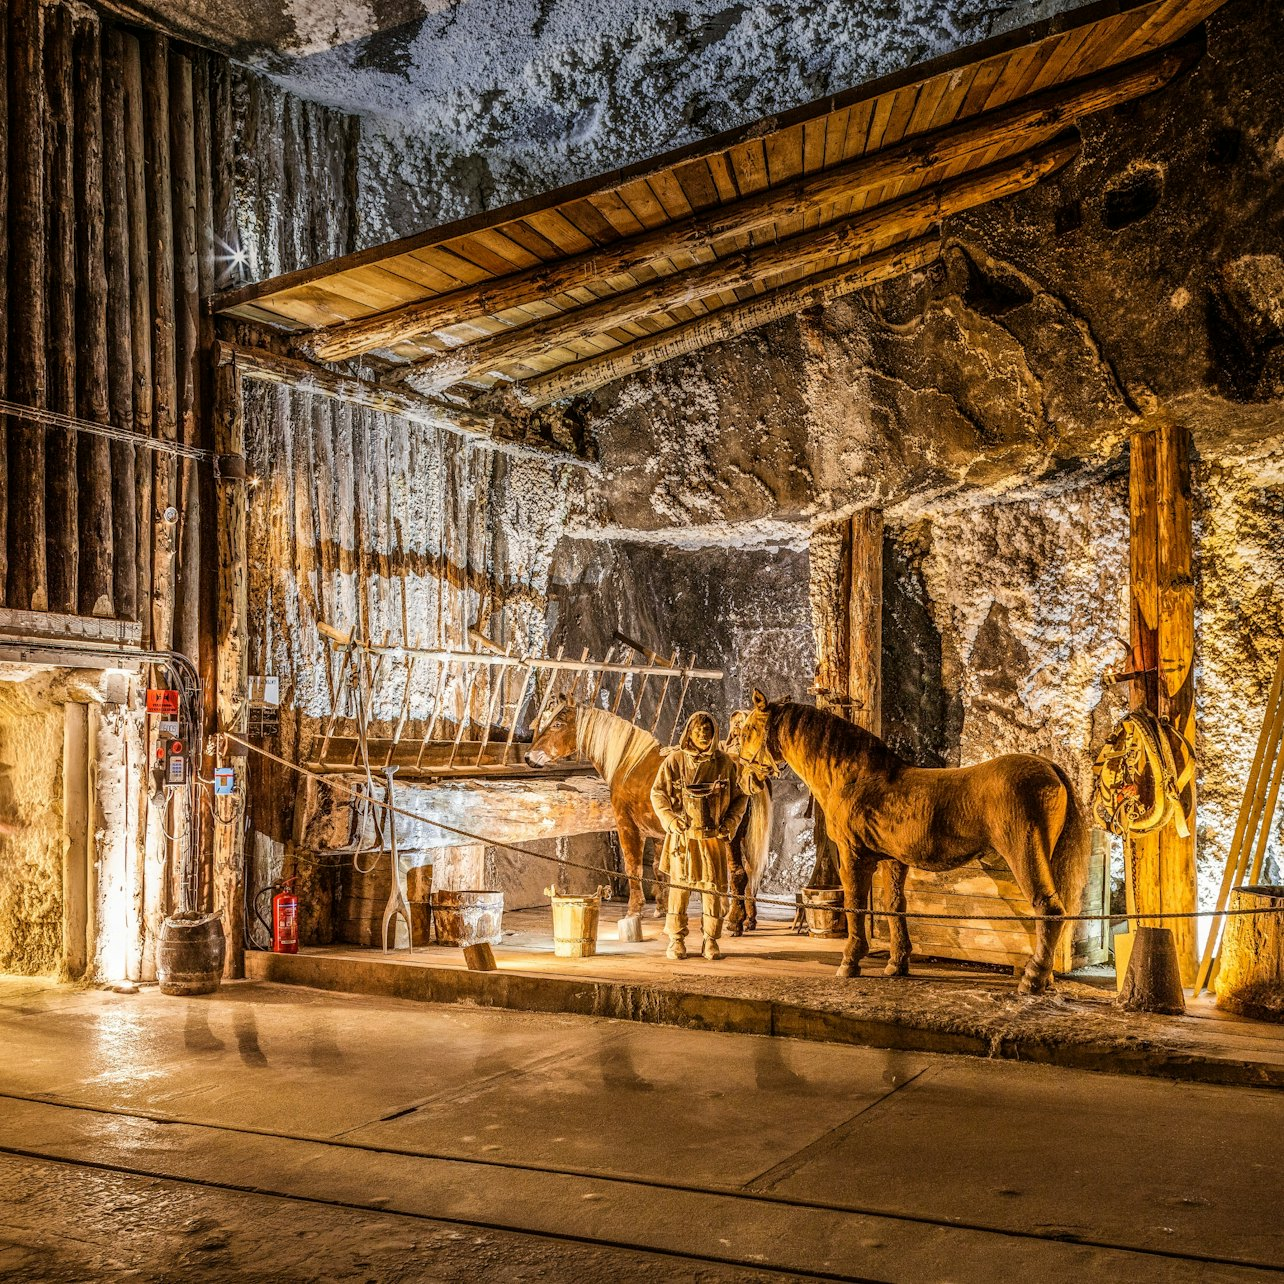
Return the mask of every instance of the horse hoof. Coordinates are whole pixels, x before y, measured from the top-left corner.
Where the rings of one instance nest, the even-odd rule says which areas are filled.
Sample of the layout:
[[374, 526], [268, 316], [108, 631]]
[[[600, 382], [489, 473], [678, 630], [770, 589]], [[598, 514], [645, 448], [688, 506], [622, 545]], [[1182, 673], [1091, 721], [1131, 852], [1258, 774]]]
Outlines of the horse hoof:
[[1048, 993], [1052, 988], [1052, 977], [1024, 974], [1018, 984], [1016, 992], [1020, 995], [1038, 995]]
[[859, 963], [853, 961], [840, 963], [835, 974], [838, 978], [845, 979], [859, 978], [860, 974], [860, 968]]
[[744, 931], [755, 931], [757, 926], [756, 920], [749, 920], [744, 925]]
[[909, 977], [909, 965], [907, 961], [903, 962], [891, 961], [885, 967], [883, 973], [884, 977]]
[[743, 928], [739, 925], [727, 928], [727, 935], [734, 937], [740, 937], [743, 933]]

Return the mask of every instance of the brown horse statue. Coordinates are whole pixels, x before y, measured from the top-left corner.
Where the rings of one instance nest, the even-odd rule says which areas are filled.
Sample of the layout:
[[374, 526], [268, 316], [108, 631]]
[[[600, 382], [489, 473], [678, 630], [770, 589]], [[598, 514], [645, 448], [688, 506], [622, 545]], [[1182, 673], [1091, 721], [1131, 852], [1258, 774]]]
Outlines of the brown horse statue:
[[[652, 734], [608, 710], [576, 703], [571, 697], [563, 697], [554, 708], [524, 758], [530, 766], [544, 766], [576, 754], [588, 760], [609, 787], [629, 888], [628, 915], [640, 915], [644, 904], [642, 874], [645, 843], [648, 838], [662, 838], [664, 831], [650, 801], [650, 792], [666, 751]], [[733, 936], [755, 925], [754, 895], [763, 866], [771, 828], [771, 794], [764, 789], [753, 793], [745, 821], [732, 841], [735, 864], [732, 889], [743, 897], [734, 901], [726, 922]], [[663, 912], [657, 887], [657, 913]]]
[[[823, 811], [829, 834], [836, 844], [849, 933], [837, 976], [854, 977], [869, 949], [865, 921], [874, 872], [880, 861], [890, 861], [893, 911], [905, 912], [908, 868], [948, 871], [991, 851], [1002, 857], [1038, 915], [1035, 950], [1017, 987], [1020, 993], [1039, 993], [1049, 987], [1056, 946], [1064, 926], [1058, 916], [1078, 910], [1090, 855], [1090, 830], [1066, 773], [1053, 762], [1035, 755], [1009, 754], [967, 768], [917, 768], [903, 761], [876, 736], [833, 714], [795, 702], [769, 702], [755, 689], [752, 708], [740, 731], [740, 754], [747, 763], [763, 770], [785, 761], [804, 782]], [[911, 947], [906, 919], [890, 919], [890, 956], [885, 975], [907, 976]]]

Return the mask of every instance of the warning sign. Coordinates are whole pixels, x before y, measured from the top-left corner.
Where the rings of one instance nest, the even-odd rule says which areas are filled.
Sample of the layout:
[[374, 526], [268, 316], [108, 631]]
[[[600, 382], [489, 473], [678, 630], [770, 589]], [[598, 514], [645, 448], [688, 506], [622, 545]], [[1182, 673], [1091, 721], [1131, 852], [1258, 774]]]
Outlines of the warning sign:
[[180, 693], [176, 690], [166, 689], [148, 689], [146, 695], [146, 710], [147, 714], [164, 715], [173, 715], [179, 712]]

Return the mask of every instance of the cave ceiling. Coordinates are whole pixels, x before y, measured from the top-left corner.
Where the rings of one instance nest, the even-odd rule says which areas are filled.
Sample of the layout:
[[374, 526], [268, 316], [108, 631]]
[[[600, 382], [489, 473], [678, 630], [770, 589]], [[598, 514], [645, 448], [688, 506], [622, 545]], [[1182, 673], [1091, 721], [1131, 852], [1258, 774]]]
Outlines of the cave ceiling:
[[770, 115], [1084, 5], [1070, 0], [892, 0], [876, 5], [837, 5], [828, 0], [770, 3], [718, 0], [458, 0], [345, 0], [334, 4], [300, 0], [164, 0], [150, 5], [123, 0], [161, 24], [263, 68], [292, 91], [428, 140], [437, 154], [478, 158], [502, 201], [523, 185], [530, 191], [585, 176]]

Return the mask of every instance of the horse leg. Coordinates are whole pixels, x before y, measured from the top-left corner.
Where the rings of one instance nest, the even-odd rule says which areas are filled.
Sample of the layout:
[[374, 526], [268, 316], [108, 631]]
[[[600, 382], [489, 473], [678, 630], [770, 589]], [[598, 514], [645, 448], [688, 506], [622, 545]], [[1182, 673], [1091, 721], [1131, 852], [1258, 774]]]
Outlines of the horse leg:
[[631, 916], [635, 915], [640, 916], [644, 905], [644, 897], [642, 881], [642, 869], [644, 845], [645, 840], [636, 827], [628, 823], [621, 823], [617, 826], [625, 872], [629, 882], [629, 895], [626, 913]]
[[[667, 879], [659, 870], [658, 865], [660, 857], [658, 849], [652, 848], [655, 855], [653, 867], [652, 886], [654, 901], [653, 916], [658, 919], [665, 917], [668, 900], [669, 890]], [[643, 847], [647, 840], [643, 839]]]
[[[889, 920], [889, 933], [890, 937], [889, 960], [884, 972], [886, 976], [907, 976], [909, 972], [909, 961], [912, 953], [907, 921], [902, 917], [894, 917]], [[909, 867], [900, 861], [888, 861], [891, 883], [890, 910], [899, 915], [905, 912], [907, 902], [905, 892]]]
[[1006, 857], [1015, 879], [1040, 918], [1036, 925], [1036, 944], [1034, 953], [1025, 968], [1017, 988], [1018, 994], [1040, 994], [1050, 988], [1056, 949], [1065, 924], [1060, 919], [1067, 912], [1053, 882], [1047, 836], [1035, 830], [1017, 852]]
[[747, 916], [745, 895], [748, 887], [748, 875], [733, 846], [733, 859], [730, 869], [730, 890], [729, 907], [725, 922], [726, 929], [729, 935], [736, 937], [741, 936], [745, 928]]
[[839, 852], [838, 870], [843, 889], [848, 932], [846, 944], [836, 974], [841, 978], [853, 978], [860, 976], [860, 961], [870, 952], [866, 931], [866, 918], [873, 875], [876, 863], [864, 856], [840, 847]]

